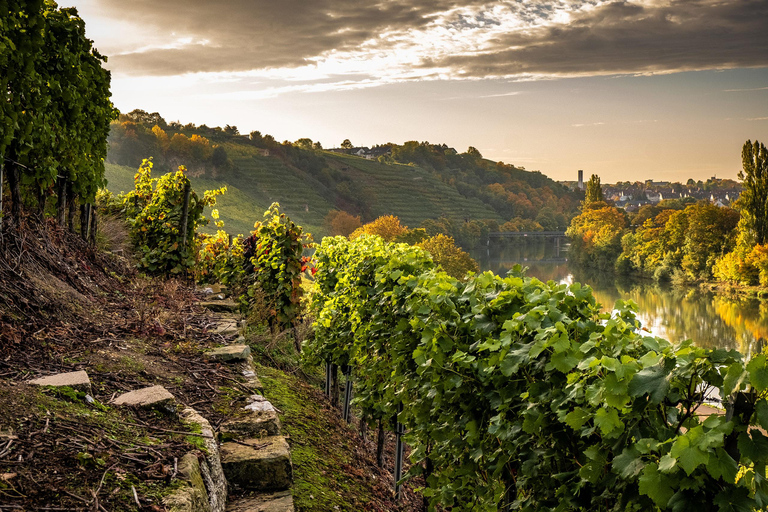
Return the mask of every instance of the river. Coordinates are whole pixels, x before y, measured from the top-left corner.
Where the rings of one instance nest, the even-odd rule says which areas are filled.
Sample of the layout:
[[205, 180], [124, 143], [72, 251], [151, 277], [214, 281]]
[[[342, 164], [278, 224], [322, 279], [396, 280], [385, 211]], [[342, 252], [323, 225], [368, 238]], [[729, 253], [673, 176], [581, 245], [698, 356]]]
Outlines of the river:
[[490, 270], [502, 276], [517, 263], [529, 267], [527, 275], [546, 281], [551, 280], [562, 283], [580, 282], [592, 287], [597, 300], [605, 309], [612, 308], [617, 299], [632, 299], [638, 306], [638, 317], [643, 327], [654, 335], [676, 342], [691, 339], [697, 346], [735, 349], [748, 357], [762, 350], [768, 336], [768, 302], [756, 299], [727, 297], [691, 287], [685, 288], [590, 271], [575, 267], [568, 262], [567, 247], [556, 245], [552, 238], [518, 244], [512, 244], [494, 241], [488, 246], [470, 252], [480, 265], [481, 270]]

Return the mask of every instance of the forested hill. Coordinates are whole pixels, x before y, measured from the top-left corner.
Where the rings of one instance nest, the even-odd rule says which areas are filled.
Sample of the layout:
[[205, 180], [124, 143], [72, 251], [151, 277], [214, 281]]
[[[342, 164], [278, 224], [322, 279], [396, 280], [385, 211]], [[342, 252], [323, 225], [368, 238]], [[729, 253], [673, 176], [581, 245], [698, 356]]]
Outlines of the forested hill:
[[241, 136], [235, 127], [215, 128], [166, 122], [159, 114], [133, 111], [112, 124], [107, 170], [108, 188], [115, 193], [132, 189], [135, 170], [144, 158], [152, 157], [157, 174], [185, 165], [196, 189], [228, 187], [227, 193], [219, 199], [218, 208], [226, 229], [232, 233], [248, 233], [269, 204], [276, 201], [290, 217], [317, 235], [329, 234], [332, 229], [324, 220], [332, 210], [344, 211], [366, 222], [383, 215], [396, 215], [408, 226], [449, 233], [466, 244], [471, 244], [479, 232], [493, 230], [565, 229], [578, 204], [580, 197], [544, 175], [484, 159], [473, 147], [462, 154], [444, 145], [410, 142], [401, 145], [387, 144], [373, 148], [380, 155], [373, 159], [323, 150], [309, 139], [279, 143], [273, 137], [256, 132]]

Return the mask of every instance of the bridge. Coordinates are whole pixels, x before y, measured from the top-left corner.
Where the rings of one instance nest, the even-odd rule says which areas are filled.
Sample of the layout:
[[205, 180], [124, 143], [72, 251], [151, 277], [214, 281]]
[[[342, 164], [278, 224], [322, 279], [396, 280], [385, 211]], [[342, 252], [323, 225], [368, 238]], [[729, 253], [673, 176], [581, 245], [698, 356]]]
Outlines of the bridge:
[[551, 238], [565, 238], [566, 236], [565, 231], [535, 231], [533, 232], [491, 232], [488, 234], [488, 238], [521, 238], [525, 237], [536, 238], [544, 238], [542, 237]]
[[535, 231], [531, 232], [489, 232], [486, 244], [489, 247], [491, 239], [521, 239], [525, 240], [546, 238], [553, 239], [556, 247], [560, 250], [561, 240], [567, 239], [566, 235], [564, 231]]

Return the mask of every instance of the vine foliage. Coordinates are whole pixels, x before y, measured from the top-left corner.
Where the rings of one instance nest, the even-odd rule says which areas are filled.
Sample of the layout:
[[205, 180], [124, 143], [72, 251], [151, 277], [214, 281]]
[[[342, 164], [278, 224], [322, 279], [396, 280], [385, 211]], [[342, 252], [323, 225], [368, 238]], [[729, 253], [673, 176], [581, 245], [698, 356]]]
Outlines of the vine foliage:
[[311, 236], [284, 214], [280, 212], [278, 203], [273, 203], [264, 214], [264, 219], [260, 222], [255, 223], [252, 235], [243, 242], [244, 254], [246, 261], [246, 294], [249, 301], [264, 300], [267, 304], [270, 327], [275, 331], [291, 327], [299, 319], [301, 312], [301, 302], [304, 292], [302, 285], [302, 274], [309, 269], [314, 273], [314, 268], [309, 266], [309, 259], [303, 256], [303, 249], [313, 247]]
[[[123, 197], [129, 224], [132, 243], [137, 253], [137, 265], [142, 270], [153, 275], [182, 274], [194, 266], [196, 258], [195, 235], [198, 227], [209, 222], [203, 215], [203, 208], [216, 206], [216, 196], [225, 193], [226, 187], [211, 191], [205, 191], [202, 198], [193, 191], [186, 173], [186, 169], [182, 166], [175, 172], [168, 173], [159, 178], [152, 178], [152, 160], [145, 159], [135, 175], [135, 189]], [[185, 196], [185, 188], [189, 190], [188, 212], [185, 226], [183, 215]]]
[[85, 24], [74, 8], [60, 8], [51, 0], [9, 0], [0, 3], [0, 88], [4, 93], [4, 99], [0, 104], [0, 172], [5, 163], [12, 201], [12, 214], [18, 216], [23, 198], [36, 202], [41, 211], [48, 196], [58, 195], [61, 220], [67, 199], [92, 203], [99, 188], [104, 186], [104, 165], [110, 121], [118, 115], [110, 100], [110, 73], [101, 66], [107, 59], [92, 47], [92, 41], [85, 36]]
[[[735, 351], [698, 348], [686, 342], [676, 346], [660, 338], [648, 336], [639, 328], [634, 303], [618, 301], [612, 313], [601, 313], [590, 288], [577, 283], [566, 285], [525, 277], [519, 266], [504, 278], [485, 272], [462, 282], [436, 269], [423, 251], [365, 236], [351, 241], [338, 237], [324, 240], [317, 253], [316, 338], [305, 343], [306, 358], [355, 366], [357, 402], [365, 415], [398, 419], [407, 429], [406, 440], [412, 448], [410, 477], [423, 472], [427, 483], [423, 492], [433, 507], [478, 511], [513, 510], [759, 510], [768, 506], [768, 485], [764, 471], [768, 462], [768, 362], [762, 353], [747, 362]], [[722, 397], [737, 396], [730, 415], [699, 415], [705, 395], [716, 393]]]

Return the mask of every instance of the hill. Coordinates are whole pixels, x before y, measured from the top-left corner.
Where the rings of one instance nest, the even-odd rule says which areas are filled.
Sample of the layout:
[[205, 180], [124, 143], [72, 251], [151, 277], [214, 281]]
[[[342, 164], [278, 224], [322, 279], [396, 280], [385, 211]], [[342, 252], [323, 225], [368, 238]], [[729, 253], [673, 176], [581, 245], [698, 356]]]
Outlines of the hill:
[[136, 110], [113, 123], [106, 172], [109, 190], [116, 193], [132, 188], [132, 177], [141, 160], [152, 155], [158, 175], [184, 163], [197, 190], [227, 186], [229, 192], [219, 199], [218, 208], [226, 229], [232, 233], [247, 233], [270, 203], [279, 202], [283, 211], [318, 237], [329, 234], [323, 220], [331, 210], [344, 210], [366, 222], [383, 215], [396, 215], [409, 227], [418, 227], [430, 219], [442, 219], [442, 226], [461, 226], [474, 221], [486, 229], [514, 228], [514, 221], [522, 219], [563, 224], [573, 215], [579, 199], [577, 195], [542, 174], [483, 159], [476, 150], [461, 154], [444, 145], [412, 142], [379, 146], [380, 157], [374, 160], [322, 149], [308, 139], [279, 144], [271, 136], [253, 132], [248, 136], [240, 135], [235, 127], [215, 128], [166, 122], [158, 115]]

